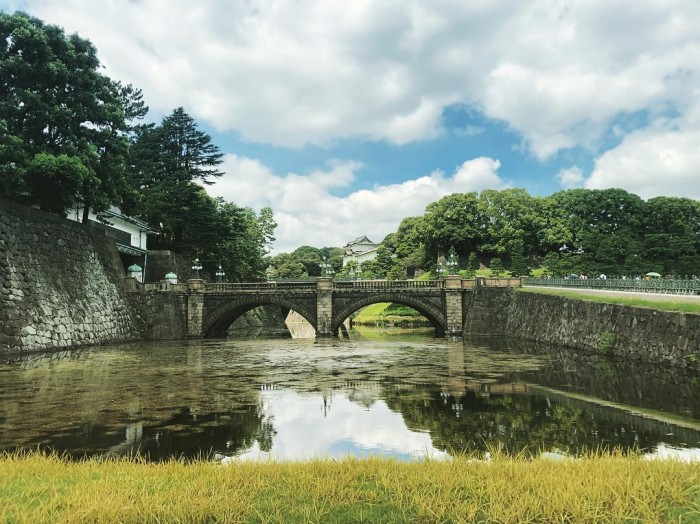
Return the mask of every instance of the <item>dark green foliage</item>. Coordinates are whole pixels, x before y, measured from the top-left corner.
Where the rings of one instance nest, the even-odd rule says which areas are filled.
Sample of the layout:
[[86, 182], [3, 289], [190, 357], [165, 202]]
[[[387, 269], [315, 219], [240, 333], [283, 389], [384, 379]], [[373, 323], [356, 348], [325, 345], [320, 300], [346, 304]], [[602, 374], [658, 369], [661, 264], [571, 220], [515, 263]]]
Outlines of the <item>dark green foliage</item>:
[[102, 211], [112, 203], [118, 204], [129, 190], [124, 180], [128, 145], [129, 121], [143, 117], [146, 111], [138, 90], [111, 80], [99, 71], [100, 65], [94, 45], [76, 35], [66, 35], [63, 30], [20, 12], [10, 15], [0, 12], [0, 167], [0, 192], [7, 197], [54, 212], [63, 213], [62, 205], [76, 203]]
[[417, 317], [422, 317], [422, 314], [416, 310], [408, 306], [405, 306], [401, 304], [392, 303], [384, 309], [383, 314], [388, 315], [402, 316]]
[[216, 168], [221, 164], [222, 154], [217, 146], [211, 143], [211, 136], [199, 130], [196, 121], [180, 107], [164, 118], [159, 126], [144, 126], [137, 129], [133, 155], [134, 177], [139, 186], [152, 187], [162, 183], [172, 184], [199, 181], [205, 184], [212, 184], [211, 177], [220, 177], [223, 173]]
[[576, 189], [557, 192], [547, 197], [532, 197], [523, 189], [509, 189], [504, 191], [487, 190], [477, 193], [452, 194], [428, 205], [424, 216], [404, 220], [397, 233], [389, 236], [391, 249], [397, 254], [397, 264], [410, 259], [428, 270], [435, 265], [438, 256], [454, 245], [460, 258], [469, 256], [467, 276], [472, 276], [478, 268], [477, 259], [505, 258], [514, 275], [528, 274], [528, 260], [545, 266], [552, 275], [582, 274], [590, 276], [640, 275], [652, 270], [663, 274], [700, 275], [700, 202], [686, 198], [658, 197], [645, 202], [639, 197], [620, 189], [589, 190]]
[[490, 268], [491, 276], [499, 277], [504, 270], [502, 262], [500, 258], [496, 257], [490, 260]]
[[206, 272], [213, 274], [221, 263], [229, 280], [261, 278], [264, 272], [264, 257], [269, 251], [276, 225], [271, 208], [263, 208], [258, 216], [253, 210], [211, 198], [201, 186], [223, 173], [217, 169], [223, 155], [183, 108], [177, 108], [158, 125], [135, 125], [148, 111], [140, 90], [110, 79], [102, 74], [94, 45], [76, 35], [66, 35], [62, 29], [19, 12], [12, 15], [0, 12], [0, 194], [60, 214], [76, 204], [85, 208], [83, 220], [87, 220], [89, 209], [100, 212], [112, 205], [119, 205], [124, 212], [143, 218], [162, 233], [149, 246], [172, 249], [187, 256], [200, 258]]
[[511, 256], [511, 264], [510, 271], [512, 276], [527, 276], [529, 272], [524, 253], [524, 245], [522, 240], [516, 240], [513, 245]]

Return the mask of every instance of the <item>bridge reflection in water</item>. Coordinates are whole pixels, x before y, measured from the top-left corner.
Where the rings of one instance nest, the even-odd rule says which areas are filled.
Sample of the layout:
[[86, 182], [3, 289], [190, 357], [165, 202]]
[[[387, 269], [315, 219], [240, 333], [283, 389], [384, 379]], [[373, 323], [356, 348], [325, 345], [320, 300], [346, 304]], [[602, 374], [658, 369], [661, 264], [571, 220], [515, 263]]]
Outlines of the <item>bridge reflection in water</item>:
[[396, 281], [336, 281], [329, 277], [319, 277], [315, 281], [248, 283], [224, 283], [210, 284], [198, 279], [189, 280], [185, 286], [176, 289], [187, 293], [187, 335], [191, 338], [224, 336], [232, 322], [246, 312], [262, 305], [275, 304], [297, 312], [314, 328], [317, 337], [328, 337], [336, 335], [342, 323], [356, 311], [368, 305], [380, 302], [388, 302], [400, 304], [413, 308], [427, 318], [435, 329], [437, 335], [462, 336], [465, 317], [465, 304], [470, 296], [485, 288], [501, 288], [520, 287], [523, 281], [518, 278], [487, 278], [463, 279], [457, 275], [451, 275], [442, 280], [418, 281], [414, 280]]

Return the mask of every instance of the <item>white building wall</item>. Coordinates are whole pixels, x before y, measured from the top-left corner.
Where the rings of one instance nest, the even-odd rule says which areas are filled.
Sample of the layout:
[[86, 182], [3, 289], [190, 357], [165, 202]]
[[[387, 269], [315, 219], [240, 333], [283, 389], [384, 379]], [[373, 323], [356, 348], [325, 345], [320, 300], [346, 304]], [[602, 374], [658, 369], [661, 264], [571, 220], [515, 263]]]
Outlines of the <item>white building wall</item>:
[[[145, 250], [146, 250], [147, 235], [145, 231], [142, 231], [142, 228], [137, 225], [117, 217], [107, 217], [109, 224], [105, 224], [121, 231], [128, 232], [131, 236], [131, 246]], [[66, 217], [77, 222], [81, 222], [82, 220], [83, 208], [77, 208], [71, 211]], [[96, 214], [91, 209], [88, 218], [93, 221], [101, 223]]]

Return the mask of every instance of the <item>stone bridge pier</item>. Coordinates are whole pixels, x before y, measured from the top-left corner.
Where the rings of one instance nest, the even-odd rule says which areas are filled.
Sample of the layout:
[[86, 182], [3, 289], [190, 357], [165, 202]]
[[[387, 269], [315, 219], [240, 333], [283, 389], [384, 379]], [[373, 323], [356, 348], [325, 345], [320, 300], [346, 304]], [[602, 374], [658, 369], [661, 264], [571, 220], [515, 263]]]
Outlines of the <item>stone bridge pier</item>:
[[426, 317], [434, 327], [438, 336], [462, 336], [466, 316], [465, 305], [467, 296], [482, 286], [511, 287], [522, 285], [520, 279], [463, 279], [457, 275], [449, 275], [444, 280], [422, 281], [390, 281], [382, 280], [336, 281], [329, 277], [319, 277], [315, 281], [208, 284], [198, 278], [187, 281], [187, 333], [189, 338], [224, 336], [232, 322], [247, 311], [262, 305], [276, 304], [297, 312], [314, 327], [317, 337], [331, 337], [336, 335], [342, 323], [356, 311], [373, 303], [388, 302], [403, 304], [416, 310]]

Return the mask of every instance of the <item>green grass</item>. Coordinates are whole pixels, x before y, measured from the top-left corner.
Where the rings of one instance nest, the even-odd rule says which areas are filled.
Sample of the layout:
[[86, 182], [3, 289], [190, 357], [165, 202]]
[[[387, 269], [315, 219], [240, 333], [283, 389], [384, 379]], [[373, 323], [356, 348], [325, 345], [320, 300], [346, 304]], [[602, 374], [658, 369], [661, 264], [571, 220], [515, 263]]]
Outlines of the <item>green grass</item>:
[[355, 321], [362, 320], [373, 319], [379, 317], [390, 304], [391, 303], [377, 303], [364, 307], [355, 317]]
[[389, 324], [396, 326], [423, 325], [430, 325], [429, 321], [419, 313], [411, 308], [405, 306], [389, 303], [375, 303], [364, 308], [353, 318], [353, 323], [359, 325], [381, 326]]
[[538, 287], [525, 287], [523, 288], [518, 288], [518, 292], [524, 292], [554, 295], [572, 298], [588, 300], [597, 302], [655, 309], [689, 313], [696, 313], [700, 314], [700, 301], [694, 302], [685, 301], [673, 296], [664, 296], [664, 300], [652, 300], [639, 297], [631, 297], [619, 295], [599, 295], [588, 292], [585, 290], [563, 290]]
[[34, 454], [0, 456], [0, 522], [32, 523], [53, 522], [249, 522], [253, 523], [346, 522], [575, 522], [700, 523], [700, 465], [669, 461], [651, 461], [617, 455], [594, 455], [574, 460], [558, 460], [513, 458], [496, 453], [489, 462], [459, 458], [446, 462], [429, 460], [410, 463], [384, 458], [324, 460], [296, 463], [235, 463], [225, 466], [217, 464], [172, 462], [151, 464], [136, 460], [118, 459], [69, 463], [57, 458]]

